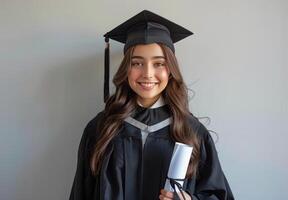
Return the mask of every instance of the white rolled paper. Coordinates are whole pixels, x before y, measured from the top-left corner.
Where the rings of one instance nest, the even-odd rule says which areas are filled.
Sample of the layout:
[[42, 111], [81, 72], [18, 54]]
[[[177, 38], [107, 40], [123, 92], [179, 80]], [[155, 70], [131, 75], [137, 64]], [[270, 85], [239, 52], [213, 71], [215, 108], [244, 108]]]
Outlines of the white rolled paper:
[[[176, 142], [175, 144], [173, 153], [168, 172], [168, 177], [174, 179], [184, 179], [186, 175], [190, 158], [192, 153], [193, 147], [185, 144]], [[166, 179], [164, 190], [165, 188], [165, 190], [173, 192], [174, 191], [168, 179]], [[182, 185], [183, 186], [184, 181], [176, 181]], [[179, 190], [176, 186], [176, 192], [179, 192]]]

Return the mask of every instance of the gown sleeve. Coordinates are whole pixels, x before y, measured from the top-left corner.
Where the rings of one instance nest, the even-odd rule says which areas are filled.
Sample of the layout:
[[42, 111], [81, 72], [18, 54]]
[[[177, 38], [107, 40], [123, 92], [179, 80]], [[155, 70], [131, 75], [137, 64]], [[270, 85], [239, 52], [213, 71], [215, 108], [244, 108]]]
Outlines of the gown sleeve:
[[198, 132], [202, 138], [200, 150], [200, 160], [198, 170], [198, 175], [195, 184], [195, 178], [188, 180], [187, 185], [186, 191], [192, 196], [192, 200], [234, 200], [233, 195], [227, 180], [222, 170], [213, 139], [212, 138], [208, 130], [201, 123]]
[[76, 172], [74, 178], [70, 195], [69, 200], [89, 200], [94, 198], [98, 199], [97, 196], [99, 193], [97, 190], [98, 180], [99, 178], [92, 175], [90, 168], [90, 155], [92, 148], [96, 138], [95, 135], [100, 135], [97, 132], [100, 120], [102, 113], [99, 113], [94, 119], [89, 122], [85, 128], [79, 145], [78, 152], [77, 165]]

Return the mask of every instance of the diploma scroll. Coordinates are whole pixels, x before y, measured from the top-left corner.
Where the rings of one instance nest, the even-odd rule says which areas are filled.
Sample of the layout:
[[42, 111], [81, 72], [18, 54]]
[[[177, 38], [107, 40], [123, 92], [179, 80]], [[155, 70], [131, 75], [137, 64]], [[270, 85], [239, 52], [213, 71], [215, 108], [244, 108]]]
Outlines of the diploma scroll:
[[[185, 144], [176, 142], [175, 144], [173, 153], [169, 168], [167, 177], [171, 179], [173, 179], [177, 182], [178, 182], [182, 187], [184, 182], [183, 179], [185, 179], [186, 174], [193, 148], [194, 147]], [[170, 183], [170, 180], [168, 179], [167, 178], [165, 184], [164, 188], [165, 190], [173, 192], [174, 190]], [[179, 190], [176, 186], [176, 192], [179, 192]]]

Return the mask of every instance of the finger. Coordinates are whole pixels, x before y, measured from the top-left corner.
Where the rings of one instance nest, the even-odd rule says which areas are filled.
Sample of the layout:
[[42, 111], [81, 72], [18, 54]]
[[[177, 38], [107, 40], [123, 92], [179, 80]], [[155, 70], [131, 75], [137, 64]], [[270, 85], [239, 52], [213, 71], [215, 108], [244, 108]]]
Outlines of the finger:
[[174, 195], [173, 192], [171, 192], [163, 189], [159, 192], [165, 197], [167, 197], [172, 199]]
[[159, 198], [161, 200], [173, 200], [173, 198], [166, 197], [161, 194], [160, 193]]

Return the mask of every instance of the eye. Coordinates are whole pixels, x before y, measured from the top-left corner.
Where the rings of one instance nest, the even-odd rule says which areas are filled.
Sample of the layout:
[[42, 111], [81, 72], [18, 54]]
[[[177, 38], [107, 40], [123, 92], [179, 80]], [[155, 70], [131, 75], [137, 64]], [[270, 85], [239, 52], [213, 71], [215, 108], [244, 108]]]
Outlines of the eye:
[[134, 61], [134, 62], [131, 63], [131, 66], [134, 67], [139, 67], [143, 65], [142, 63]]
[[166, 65], [165, 62], [156, 62], [154, 65], [154, 66], [159, 67], [165, 66]]

